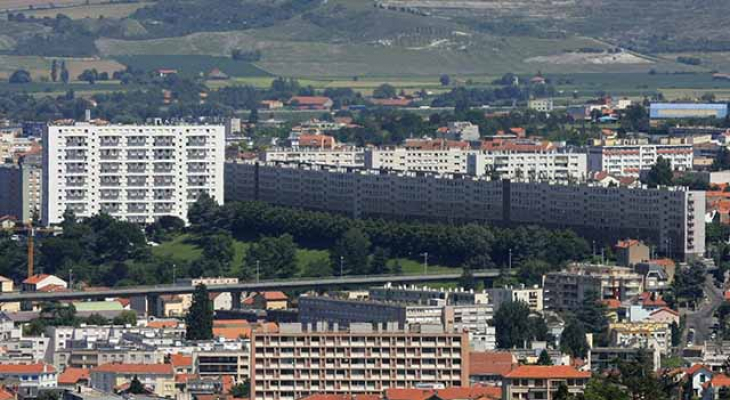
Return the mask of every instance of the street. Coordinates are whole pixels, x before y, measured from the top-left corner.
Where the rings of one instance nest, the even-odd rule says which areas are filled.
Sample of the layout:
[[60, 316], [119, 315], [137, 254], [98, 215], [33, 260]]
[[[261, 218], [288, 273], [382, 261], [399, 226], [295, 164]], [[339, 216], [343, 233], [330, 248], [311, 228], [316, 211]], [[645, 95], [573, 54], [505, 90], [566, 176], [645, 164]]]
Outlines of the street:
[[686, 318], [686, 328], [683, 334], [683, 344], [688, 345], [688, 332], [693, 329], [694, 333], [692, 340], [693, 344], [700, 344], [707, 340], [711, 340], [711, 328], [713, 324], [713, 316], [715, 312], [724, 300], [723, 291], [715, 286], [713, 277], [708, 273], [704, 285], [705, 298], [697, 311], [684, 314]]

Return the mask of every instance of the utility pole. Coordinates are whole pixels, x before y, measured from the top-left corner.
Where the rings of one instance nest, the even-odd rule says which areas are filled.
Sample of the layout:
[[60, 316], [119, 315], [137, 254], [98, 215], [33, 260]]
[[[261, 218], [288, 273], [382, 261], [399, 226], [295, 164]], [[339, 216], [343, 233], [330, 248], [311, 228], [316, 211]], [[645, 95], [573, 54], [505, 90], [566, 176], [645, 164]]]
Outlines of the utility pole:
[[421, 254], [424, 258], [424, 275], [427, 275], [428, 271], [428, 259], [429, 253], [427, 252], [425, 252]]

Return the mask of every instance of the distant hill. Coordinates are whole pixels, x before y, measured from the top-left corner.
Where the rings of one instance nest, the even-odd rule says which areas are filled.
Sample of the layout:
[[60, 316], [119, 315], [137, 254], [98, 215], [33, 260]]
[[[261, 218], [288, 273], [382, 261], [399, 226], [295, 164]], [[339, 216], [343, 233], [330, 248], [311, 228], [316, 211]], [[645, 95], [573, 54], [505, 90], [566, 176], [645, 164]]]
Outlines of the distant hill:
[[730, 17], [725, 11], [725, 0], [216, 0], [180, 0], [145, 3], [133, 8], [128, 5], [114, 18], [50, 18], [46, 9], [42, 17], [13, 13], [0, 26], [0, 52], [19, 55], [127, 57], [157, 55], [229, 57], [234, 51], [257, 51], [262, 55], [255, 65], [276, 75], [315, 76], [475, 74], [500, 74], [506, 72], [593, 72], [708, 71], [702, 63], [691, 65], [676, 62], [676, 57], [657, 54], [666, 52], [730, 51]]

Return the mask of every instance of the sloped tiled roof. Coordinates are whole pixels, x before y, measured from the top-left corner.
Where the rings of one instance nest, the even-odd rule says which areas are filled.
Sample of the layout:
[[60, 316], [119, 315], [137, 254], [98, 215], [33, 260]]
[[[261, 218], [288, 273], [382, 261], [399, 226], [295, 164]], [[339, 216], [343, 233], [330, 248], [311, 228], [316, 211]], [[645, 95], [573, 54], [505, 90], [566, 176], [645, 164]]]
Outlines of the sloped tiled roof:
[[570, 366], [532, 366], [522, 365], [506, 374], [506, 378], [536, 378], [540, 379], [557, 378], [590, 378], [591, 374], [590, 372], [581, 372]]

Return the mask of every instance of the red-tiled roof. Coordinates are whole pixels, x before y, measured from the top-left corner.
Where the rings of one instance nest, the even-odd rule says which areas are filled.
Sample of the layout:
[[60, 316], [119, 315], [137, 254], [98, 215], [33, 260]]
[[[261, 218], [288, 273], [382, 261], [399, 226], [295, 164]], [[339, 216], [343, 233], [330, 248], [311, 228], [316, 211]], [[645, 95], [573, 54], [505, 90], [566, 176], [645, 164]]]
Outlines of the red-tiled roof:
[[179, 325], [178, 321], [170, 320], [157, 320], [155, 321], [151, 321], [147, 323], [147, 327], [159, 329], [162, 328], [171, 328], [178, 327]]
[[674, 267], [676, 263], [672, 260], [667, 258], [662, 258], [664, 259], [653, 259], [649, 261], [649, 263], [661, 266], [666, 268], [667, 267]]
[[632, 239], [628, 239], [626, 240], [622, 240], [617, 243], [616, 247], [619, 248], [629, 248], [640, 244], [642, 243], [638, 240]]
[[662, 308], [667, 306], [666, 302], [663, 300], [661, 295], [649, 293], [650, 292], [644, 292], [638, 297], [644, 307], [657, 307]]
[[15, 399], [15, 394], [8, 389], [4, 387], [0, 387], [0, 400], [10, 400]]
[[37, 284], [44, 280], [45, 279], [51, 276], [52, 275], [46, 274], [37, 274], [25, 279], [22, 283], [29, 284]]
[[173, 368], [171, 364], [104, 364], [90, 370], [92, 374], [97, 372], [112, 373], [129, 373], [146, 374], [169, 375], [173, 375]]
[[12, 280], [6, 277], [2, 276], [0, 276], [0, 282], [12, 282]]
[[555, 378], [590, 378], [591, 374], [590, 372], [581, 372], [570, 366], [532, 366], [522, 365], [506, 374], [506, 378], [536, 378], [540, 379]]
[[710, 382], [711, 387], [730, 387], [730, 377], [726, 375], [722, 374], [718, 374], [714, 376]]
[[12, 364], [4, 365], [0, 364], [0, 374], [33, 374], [48, 373], [52, 373], [56, 372], [55, 367], [51, 365], [42, 363], [36, 364]]
[[299, 400], [380, 400], [380, 395], [360, 394], [355, 395], [345, 394], [315, 394], [308, 396]]
[[686, 373], [691, 376], [702, 370], [705, 370], [711, 372], [711, 369], [702, 364], [695, 364], [691, 366], [691, 367], [687, 369]]
[[434, 390], [430, 389], [411, 389], [393, 388], [385, 390], [384, 398], [388, 400], [425, 400], [431, 397], [436, 396], [444, 400], [471, 400], [483, 398], [492, 399], [500, 399], [502, 394], [501, 388], [490, 386], [473, 386], [471, 387], [454, 387], [443, 389]]
[[265, 300], [270, 301], [281, 301], [288, 300], [288, 299], [287, 295], [280, 291], [265, 291], [267, 292], [262, 292], [259, 294], [263, 296]]
[[63, 384], [70, 385], [75, 384], [83, 380], [89, 380], [89, 369], [67, 367], [58, 377], [58, 384]]
[[331, 101], [331, 99], [327, 97], [319, 96], [295, 96], [290, 99], [290, 104], [295, 102], [299, 105], [311, 105], [322, 106]]
[[170, 357], [170, 362], [173, 366], [178, 367], [183, 367], [192, 366], [193, 360], [192, 356], [186, 356], [182, 354], [171, 354]]
[[512, 370], [515, 363], [512, 354], [509, 352], [471, 352], [469, 358], [470, 366], [469, 371], [471, 375], [498, 375], [503, 376], [508, 372]]
[[182, 373], [181, 374], [177, 374], [175, 375], [175, 379], [176, 383], [186, 383], [190, 380], [198, 379], [200, 375], [196, 374], [192, 374]]

